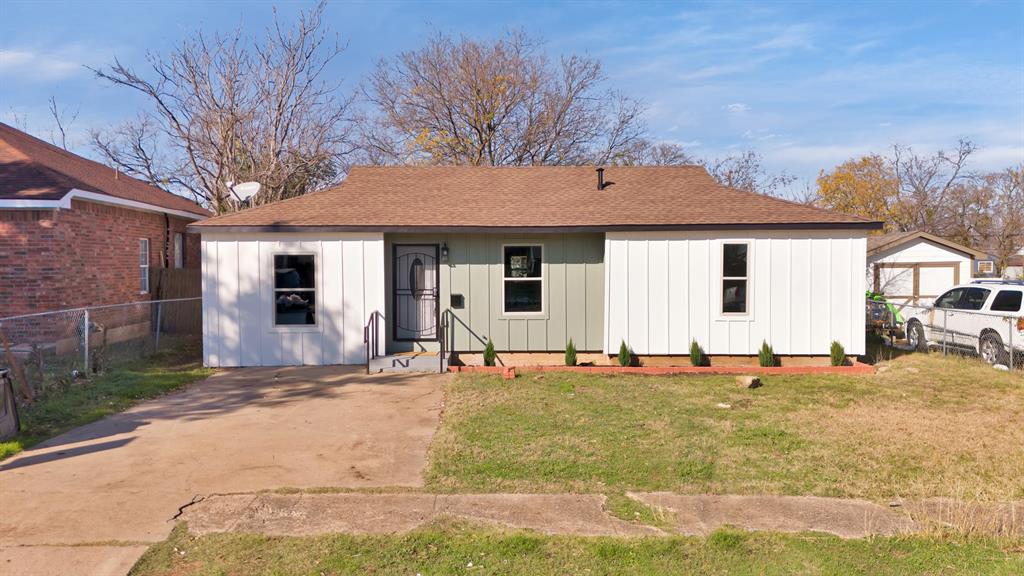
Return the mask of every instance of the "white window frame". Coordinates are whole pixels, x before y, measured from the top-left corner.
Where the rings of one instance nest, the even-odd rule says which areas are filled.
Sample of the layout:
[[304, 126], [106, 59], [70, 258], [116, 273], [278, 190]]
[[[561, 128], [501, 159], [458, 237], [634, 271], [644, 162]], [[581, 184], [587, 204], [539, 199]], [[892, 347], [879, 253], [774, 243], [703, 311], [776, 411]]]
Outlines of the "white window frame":
[[174, 262], [174, 269], [180, 269], [184, 267], [184, 247], [185, 243], [184, 234], [176, 231], [173, 238]]
[[[721, 244], [719, 262], [720, 279], [719, 288], [719, 314], [724, 317], [749, 317], [751, 314], [751, 293], [752, 279], [751, 270], [753, 257], [752, 244], [750, 241], [745, 241], [731, 240], [727, 241], [723, 240]], [[737, 276], [725, 276], [725, 248], [729, 245], [745, 245], [747, 257], [746, 262], [746, 275], [741, 277]], [[724, 295], [725, 287], [725, 282], [731, 280], [742, 280], [746, 283], [744, 308], [744, 312], [727, 312], [724, 310], [725, 302]]]
[[[546, 256], [547, 252], [545, 244], [541, 242], [515, 242], [501, 245], [500, 264], [502, 275], [501, 290], [502, 316], [514, 318], [529, 317], [545, 317], [547, 313], [546, 299]], [[507, 248], [524, 248], [539, 247], [541, 250], [541, 273], [539, 277], [531, 278], [505, 277], [505, 252]], [[506, 311], [505, 287], [507, 281], [524, 282], [539, 282], [541, 286], [541, 311], [513, 312]]]
[[[320, 271], [317, 252], [308, 251], [276, 251], [270, 255], [270, 321], [272, 329], [276, 331], [317, 331], [321, 324], [322, 309], [321, 304], [321, 292]], [[276, 294], [280, 291], [314, 291], [314, 324], [278, 324], [276, 320]], [[276, 271], [275, 262], [278, 255], [285, 256], [309, 256], [313, 257], [314, 273], [314, 288], [288, 289], [279, 289], [275, 287], [276, 277]]]
[[149, 282], [150, 254], [150, 243], [148, 238], [139, 238], [139, 268], [140, 294], [148, 294], [150, 289]]

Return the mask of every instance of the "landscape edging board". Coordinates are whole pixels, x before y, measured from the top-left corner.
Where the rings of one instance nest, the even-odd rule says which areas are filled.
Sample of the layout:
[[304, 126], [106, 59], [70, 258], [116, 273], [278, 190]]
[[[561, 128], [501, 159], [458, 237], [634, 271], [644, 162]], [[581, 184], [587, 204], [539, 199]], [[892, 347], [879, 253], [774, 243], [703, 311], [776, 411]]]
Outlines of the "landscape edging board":
[[841, 374], [850, 375], [869, 375], [875, 372], [874, 366], [858, 362], [848, 366], [788, 366], [760, 367], [722, 366], [643, 367], [599, 366], [522, 366], [511, 368], [503, 366], [448, 366], [449, 373], [480, 373], [505, 374], [510, 370], [526, 372], [567, 372], [611, 374], [662, 375], [742, 375], [746, 374], [777, 375]]

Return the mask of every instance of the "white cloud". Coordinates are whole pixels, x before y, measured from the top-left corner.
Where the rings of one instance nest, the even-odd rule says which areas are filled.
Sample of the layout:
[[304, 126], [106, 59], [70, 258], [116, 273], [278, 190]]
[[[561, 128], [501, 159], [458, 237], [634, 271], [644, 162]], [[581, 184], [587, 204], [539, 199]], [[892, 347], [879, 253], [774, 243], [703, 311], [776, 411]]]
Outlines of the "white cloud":
[[789, 26], [779, 33], [775, 34], [770, 38], [756, 45], [757, 49], [768, 50], [809, 49], [814, 47], [815, 27], [809, 24], [798, 24]]
[[61, 54], [53, 53], [49, 54], [26, 49], [0, 49], [0, 78], [23, 81], [31, 81], [35, 80], [50, 81], [66, 78], [86, 71], [82, 65]]
[[739, 114], [748, 112], [750, 110], [750, 106], [746, 104], [742, 103], [733, 103], [725, 106], [722, 108], [733, 114]]
[[870, 40], [862, 42], [847, 47], [845, 50], [846, 53], [853, 56], [858, 55], [870, 49], [881, 45], [880, 40]]
[[762, 141], [771, 140], [776, 138], [777, 134], [769, 132], [769, 129], [759, 129], [757, 130], [748, 130], [743, 133], [742, 136], [745, 140]]
[[992, 146], [983, 146], [976, 152], [972, 155], [971, 160], [972, 164], [979, 169], [987, 170], [999, 170], [1011, 166], [1019, 165], [1024, 163], [1024, 146], [1004, 145], [996, 145]]

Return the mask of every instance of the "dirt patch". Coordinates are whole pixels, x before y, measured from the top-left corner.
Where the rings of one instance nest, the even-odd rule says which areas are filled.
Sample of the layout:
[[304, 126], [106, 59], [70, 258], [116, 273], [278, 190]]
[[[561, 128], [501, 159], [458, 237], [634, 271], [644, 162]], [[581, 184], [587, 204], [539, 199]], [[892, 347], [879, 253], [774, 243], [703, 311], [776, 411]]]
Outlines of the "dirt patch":
[[438, 495], [419, 493], [393, 494], [309, 494], [287, 495], [274, 494], [218, 496], [189, 508], [182, 519], [188, 522], [189, 530], [198, 535], [230, 531], [295, 536], [329, 533], [378, 534], [408, 532], [444, 518], [453, 518], [549, 533], [591, 536], [633, 536], [659, 534], [657, 529], [624, 521], [609, 515], [603, 509], [604, 495], [556, 495], [498, 494]]

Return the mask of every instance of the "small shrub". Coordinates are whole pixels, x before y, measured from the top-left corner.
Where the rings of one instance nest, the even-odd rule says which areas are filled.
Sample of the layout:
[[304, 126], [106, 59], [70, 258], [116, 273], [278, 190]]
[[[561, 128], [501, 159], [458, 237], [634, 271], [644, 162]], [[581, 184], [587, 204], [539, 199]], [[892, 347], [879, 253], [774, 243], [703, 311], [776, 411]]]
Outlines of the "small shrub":
[[705, 359], [705, 353], [697, 341], [693, 340], [690, 347], [690, 361], [693, 366], [703, 366]]
[[846, 362], [846, 356], [844, 348], [838, 341], [833, 341], [830, 350], [830, 358], [832, 366], [843, 366]]
[[575, 366], [577, 363], [577, 354], [575, 346], [571, 337], [565, 349], [565, 366]]
[[764, 340], [762, 346], [758, 353], [759, 363], [760, 367], [770, 367], [775, 366], [775, 356], [772, 347]]
[[618, 361], [620, 366], [626, 367], [631, 365], [632, 361], [630, 349], [627, 345], [623, 339], [620, 345], [618, 356]]
[[497, 355], [494, 346], [493, 342], [489, 339], [485, 348], [483, 355], [484, 362], [485, 366], [496, 366], [496, 359]]

